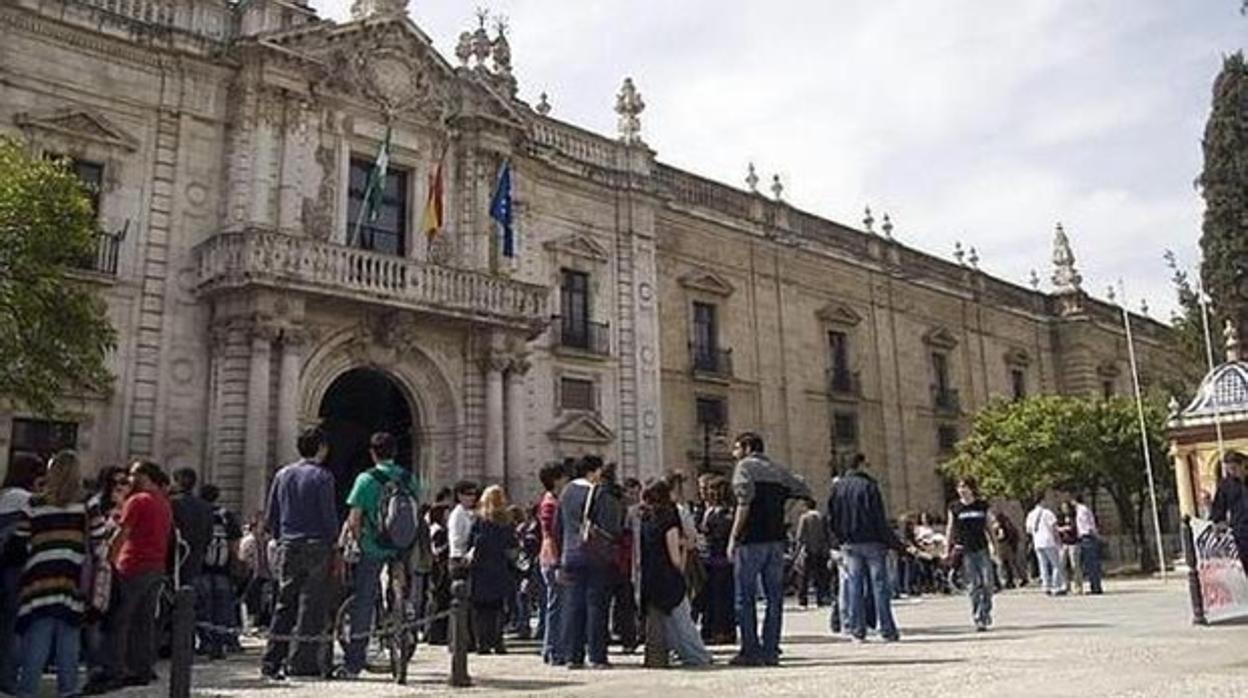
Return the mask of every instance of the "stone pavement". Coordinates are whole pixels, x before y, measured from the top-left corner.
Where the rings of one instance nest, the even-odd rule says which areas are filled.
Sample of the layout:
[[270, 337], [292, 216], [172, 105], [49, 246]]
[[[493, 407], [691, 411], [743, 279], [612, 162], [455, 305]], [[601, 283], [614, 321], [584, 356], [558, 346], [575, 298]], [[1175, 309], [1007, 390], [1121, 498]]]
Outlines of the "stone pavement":
[[[996, 626], [988, 633], [976, 634], [969, 621], [969, 603], [964, 597], [933, 597], [901, 602], [895, 610], [904, 638], [894, 645], [871, 641], [861, 646], [829, 635], [826, 612], [788, 608], [785, 617], [784, 657], [779, 668], [739, 669], [723, 665], [732, 649], [716, 648], [717, 666], [701, 670], [646, 670], [639, 667], [640, 655], [611, 657], [617, 666], [609, 671], [572, 671], [542, 666], [531, 643], [513, 645], [513, 654], [502, 657], [469, 657], [475, 687], [460, 693], [495, 695], [629, 696], [682, 695], [928, 696], [979, 695], [1022, 696], [1213, 696], [1248, 695], [1248, 625], [1201, 628], [1190, 626], [1185, 583], [1173, 578], [1167, 584], [1157, 580], [1109, 581], [1107, 595], [1050, 599], [1031, 589], [997, 595]], [[286, 698], [331, 694], [336, 698], [452, 693], [444, 684], [450, 660], [444, 649], [423, 647], [414, 660], [409, 687], [393, 686], [378, 674], [358, 682], [315, 682], [263, 683], [258, 677], [258, 648], [225, 662], [197, 665], [194, 684], [199, 696]], [[130, 691], [124, 696], [163, 695], [162, 691]]]

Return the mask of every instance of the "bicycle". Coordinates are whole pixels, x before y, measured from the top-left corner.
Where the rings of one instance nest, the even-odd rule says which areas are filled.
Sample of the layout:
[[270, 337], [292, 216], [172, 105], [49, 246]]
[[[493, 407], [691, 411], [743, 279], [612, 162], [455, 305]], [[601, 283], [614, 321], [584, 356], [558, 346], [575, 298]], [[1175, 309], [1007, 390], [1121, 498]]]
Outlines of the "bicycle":
[[[383, 566], [379, 581], [381, 589], [374, 612], [372, 626], [367, 629], [370, 648], [375, 646], [377, 651], [385, 655], [385, 660], [396, 683], [400, 685], [406, 684], [408, 667], [417, 645], [416, 631], [412, 623], [415, 617], [413, 601], [407, 597], [410, 584], [405, 564], [398, 560], [388, 562]], [[337, 610], [334, 621], [334, 634], [344, 653], [352, 637], [363, 631], [354, 627], [351, 621], [351, 611], [354, 601], [354, 593], [346, 597]], [[354, 565], [350, 565], [348, 574], [355, 574]]]

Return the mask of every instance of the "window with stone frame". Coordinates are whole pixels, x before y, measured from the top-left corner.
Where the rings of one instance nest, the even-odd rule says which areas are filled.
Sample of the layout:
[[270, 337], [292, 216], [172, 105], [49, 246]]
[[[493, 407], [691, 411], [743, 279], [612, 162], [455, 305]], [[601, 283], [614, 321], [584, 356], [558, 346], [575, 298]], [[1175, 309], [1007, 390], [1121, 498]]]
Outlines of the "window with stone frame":
[[694, 301], [692, 305], [693, 313], [693, 339], [692, 344], [695, 367], [702, 370], [716, 371], [719, 365], [717, 307], [711, 303]]
[[9, 463], [16, 455], [23, 454], [31, 455], [45, 461], [58, 451], [77, 448], [78, 434], [78, 424], [73, 422], [19, 418], [15, 418], [12, 422], [9, 453]]
[[858, 428], [857, 415], [852, 413], [838, 413], [833, 416], [833, 439], [838, 451], [842, 451], [848, 448], [852, 449], [857, 447], [858, 441]]
[[1102, 398], [1107, 400], [1114, 397], [1116, 392], [1114, 381], [1110, 379], [1103, 379], [1101, 385], [1101, 394]]
[[956, 426], [951, 424], [942, 424], [937, 426], [937, 441], [938, 453], [943, 454], [949, 454], [954, 451], [959, 440], [959, 434]]
[[725, 398], [717, 396], [698, 396], [695, 403], [697, 424], [701, 427], [709, 427], [721, 429], [728, 425], [728, 404]]
[[47, 153], [46, 158], [50, 160], [65, 160], [69, 169], [78, 179], [81, 183], [90, 203], [93, 216], [98, 218], [100, 210], [102, 189], [103, 191], [105, 169], [103, 164], [84, 159], [67, 156], [57, 153]]
[[408, 171], [391, 164], [387, 170], [378, 207], [372, 219], [366, 212], [361, 218], [361, 210], [374, 162], [366, 159], [352, 159], [350, 163], [348, 194], [347, 238], [353, 247], [398, 256], [405, 256], [408, 227], [409, 202], [408, 197]]
[[1018, 368], [1010, 369], [1011, 389], [1012, 399], [1017, 402], [1023, 400], [1027, 397], [1026, 376], [1025, 370]]
[[561, 304], [560, 326], [562, 346], [590, 349], [590, 278], [588, 273], [566, 268], [561, 270], [560, 300]]
[[559, 383], [559, 405], [562, 410], [596, 411], [597, 407], [595, 391], [596, 387], [594, 381], [589, 379], [568, 377], [561, 377]]
[[840, 392], [849, 392], [852, 388], [853, 379], [850, 368], [849, 341], [847, 333], [843, 331], [833, 330], [827, 332], [832, 388]]

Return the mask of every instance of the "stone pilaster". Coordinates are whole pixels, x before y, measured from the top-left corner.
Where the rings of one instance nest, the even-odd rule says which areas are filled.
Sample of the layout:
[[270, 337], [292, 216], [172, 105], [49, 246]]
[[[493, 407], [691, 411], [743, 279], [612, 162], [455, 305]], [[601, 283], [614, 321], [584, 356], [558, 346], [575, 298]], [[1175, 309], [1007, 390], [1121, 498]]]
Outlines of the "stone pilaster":
[[498, 355], [491, 355], [480, 363], [485, 376], [485, 480], [492, 484], [505, 482], [506, 474], [505, 462], [506, 446], [504, 403], [504, 375], [508, 362], [506, 358]]
[[509, 494], [513, 494], [521, 489], [525, 479], [532, 475], [531, 469], [525, 459], [525, 448], [527, 441], [525, 431], [525, 409], [524, 405], [525, 377], [530, 367], [529, 361], [523, 357], [516, 357], [509, 362], [506, 377], [506, 459], [503, 483]]
[[298, 430], [298, 402], [300, 390], [300, 371], [303, 347], [306, 338], [300, 330], [288, 328], [282, 331], [280, 340], [279, 375], [278, 380], [275, 466], [297, 461], [298, 455], [296, 445]]
[[256, 325], [252, 328], [250, 347], [244, 452], [243, 487], [243, 512], [248, 515], [263, 508], [270, 462], [268, 450], [270, 422], [272, 345], [278, 334], [273, 328], [263, 325]]

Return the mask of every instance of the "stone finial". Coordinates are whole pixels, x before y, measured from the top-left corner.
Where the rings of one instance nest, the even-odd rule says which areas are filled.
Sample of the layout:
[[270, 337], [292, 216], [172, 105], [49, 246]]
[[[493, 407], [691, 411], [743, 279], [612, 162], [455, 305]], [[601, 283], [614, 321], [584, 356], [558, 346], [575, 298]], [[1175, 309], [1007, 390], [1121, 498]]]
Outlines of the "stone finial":
[[865, 206], [864, 217], [862, 221], [864, 227], [867, 232], [874, 232], [873, 227], [875, 220], [869, 206]]
[[551, 111], [552, 107], [548, 99], [547, 93], [541, 92], [538, 104], [534, 108], [537, 113], [543, 116], [547, 116]]
[[1242, 350], [1240, 339], [1240, 333], [1238, 328], [1233, 320], [1228, 318], [1225, 322], [1223, 330], [1224, 345], [1228, 361], [1236, 361], [1248, 359], [1248, 357]]
[[1055, 287], [1058, 292], [1071, 292], [1080, 291], [1082, 279], [1075, 266], [1075, 258], [1068, 238], [1061, 223], [1056, 225], [1053, 253], [1054, 272], [1052, 278]]
[[882, 229], [886, 238], [890, 240], [893, 239], [893, 234], [894, 226], [888, 213], [884, 213], [883, 218]]
[[406, 14], [408, 7], [408, 0], [354, 0], [350, 12], [353, 21], [359, 21], [381, 16], [385, 16], [397, 14]]
[[472, 32], [464, 31], [459, 36], [457, 45], [455, 50], [455, 54], [462, 66], [466, 67], [473, 55], [473, 36]]
[[1107, 297], [1108, 301], [1112, 304], [1116, 304], [1117, 298], [1115, 288], [1111, 285], [1107, 287]]
[[492, 43], [492, 55], [495, 70], [502, 74], [510, 74], [512, 70], [512, 56], [510, 44], [506, 36], [507, 24], [505, 18], [498, 18], [496, 25], [497, 36]]
[[759, 178], [756, 171], [755, 164], [751, 161], [748, 165], [747, 174], [745, 181], [749, 189], [753, 193], [757, 193], [758, 191]]
[[1148, 303], [1146, 299], [1141, 299], [1140, 306], [1140, 311], [1142, 315], [1146, 317], [1149, 316], [1149, 307]]
[[640, 114], [644, 111], [646, 106], [641, 95], [637, 90], [631, 77], [626, 77], [617, 98], [615, 110], [619, 117], [619, 138], [625, 143], [632, 144], [641, 143], [641, 127]]
[[965, 252], [962, 244], [960, 241], [956, 241], [953, 256], [959, 265], [965, 265]]
[[978, 270], [978, 265], [980, 258], [976, 249], [973, 245], [969, 251], [968, 258], [968, 262], [970, 266], [974, 269]]
[[484, 65], [485, 61], [489, 58], [493, 50], [493, 43], [490, 39], [485, 26], [489, 16], [488, 11], [483, 8], [479, 8], [476, 13], [478, 24], [478, 28], [471, 33], [471, 54], [476, 60], [479, 66]]
[[781, 201], [784, 190], [784, 186], [778, 174], [774, 174], [772, 179], [771, 190], [776, 201]]

